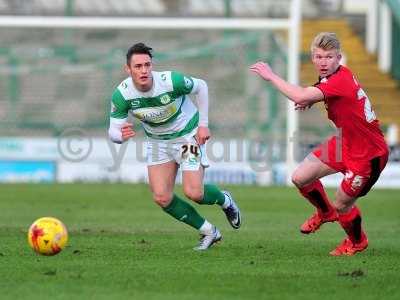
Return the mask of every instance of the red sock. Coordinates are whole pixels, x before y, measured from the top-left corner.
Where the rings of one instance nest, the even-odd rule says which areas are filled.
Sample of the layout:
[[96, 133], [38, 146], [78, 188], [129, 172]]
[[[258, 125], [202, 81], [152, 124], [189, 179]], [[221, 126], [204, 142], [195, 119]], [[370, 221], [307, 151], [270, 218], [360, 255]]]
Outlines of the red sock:
[[353, 206], [351, 210], [348, 212], [343, 214], [339, 214], [338, 218], [341, 225], [347, 234], [350, 240], [354, 243], [358, 243], [363, 240], [366, 236], [362, 228], [361, 224], [362, 220], [360, 211], [357, 206]]
[[325, 215], [329, 215], [333, 212], [335, 211], [335, 210], [330, 202], [322, 184], [320, 180], [316, 180], [310, 184], [300, 189], [299, 190], [302, 195], [307, 199], [309, 200], [311, 204], [315, 206], [320, 214]]

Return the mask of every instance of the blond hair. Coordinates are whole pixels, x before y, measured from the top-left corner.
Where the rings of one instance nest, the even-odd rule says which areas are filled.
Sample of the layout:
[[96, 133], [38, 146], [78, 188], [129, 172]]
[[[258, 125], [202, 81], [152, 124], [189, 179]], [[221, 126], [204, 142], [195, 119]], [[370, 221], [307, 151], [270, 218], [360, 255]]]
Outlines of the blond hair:
[[317, 48], [323, 49], [323, 50], [327, 51], [332, 50], [336, 50], [340, 53], [340, 42], [335, 33], [329, 32], [320, 32], [314, 39], [311, 45], [311, 54]]

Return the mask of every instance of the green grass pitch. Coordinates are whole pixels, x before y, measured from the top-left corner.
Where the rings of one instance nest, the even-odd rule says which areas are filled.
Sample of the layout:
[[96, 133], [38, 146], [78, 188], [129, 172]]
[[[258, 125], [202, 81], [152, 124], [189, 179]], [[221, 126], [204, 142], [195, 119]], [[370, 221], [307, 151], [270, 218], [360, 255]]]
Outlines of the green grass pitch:
[[[296, 190], [290, 188], [228, 187], [240, 205], [243, 215], [242, 229], [236, 231], [229, 226], [219, 207], [195, 205], [199, 212], [220, 229], [223, 235], [223, 241], [208, 251], [200, 253], [191, 250], [197, 243], [198, 236], [196, 231], [166, 215], [153, 203], [147, 185], [97, 184], [77, 184], [73, 185], [0, 185], [0, 299], [9, 299], [231, 299], [400, 299], [400, 203], [399, 190], [374, 190], [359, 202], [366, 231], [371, 244], [366, 251], [353, 257], [331, 257], [327, 254], [343, 239], [344, 234], [338, 224], [325, 224], [318, 233], [308, 236], [299, 234], [299, 226], [312, 212], [311, 206], [299, 196]], [[32, 221], [43, 216], [53, 216], [61, 219], [69, 228], [69, 244], [63, 252], [53, 258], [36, 255], [28, 246], [26, 232]]]

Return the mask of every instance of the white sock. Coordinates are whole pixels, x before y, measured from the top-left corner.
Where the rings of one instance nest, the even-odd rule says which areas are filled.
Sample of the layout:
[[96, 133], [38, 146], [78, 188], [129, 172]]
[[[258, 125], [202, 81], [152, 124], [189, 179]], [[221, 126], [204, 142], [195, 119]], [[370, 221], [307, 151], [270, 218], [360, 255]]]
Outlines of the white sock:
[[207, 235], [211, 235], [213, 232], [213, 225], [206, 220], [205, 221], [202, 226], [201, 226], [199, 230], [201, 234]]
[[231, 203], [230, 199], [229, 198], [226, 194], [224, 194], [225, 200], [222, 206], [223, 209], [226, 209]]

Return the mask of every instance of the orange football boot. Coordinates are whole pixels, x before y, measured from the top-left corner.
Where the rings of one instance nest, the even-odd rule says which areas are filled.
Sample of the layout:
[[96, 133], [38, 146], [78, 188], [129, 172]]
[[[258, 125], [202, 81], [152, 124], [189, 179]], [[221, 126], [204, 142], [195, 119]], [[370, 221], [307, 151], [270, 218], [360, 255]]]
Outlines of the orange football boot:
[[312, 215], [309, 219], [307, 219], [301, 227], [300, 230], [303, 234], [308, 234], [313, 233], [318, 230], [323, 223], [332, 222], [334, 222], [338, 220], [338, 216], [337, 211], [333, 210], [329, 213], [325, 215], [319, 212], [318, 211]]
[[363, 232], [361, 241], [357, 243], [352, 242], [349, 238], [344, 239], [343, 242], [332, 251], [331, 250], [330, 255], [335, 256], [343, 256], [341, 255], [351, 256], [366, 249], [368, 246], [368, 240], [365, 234]]

